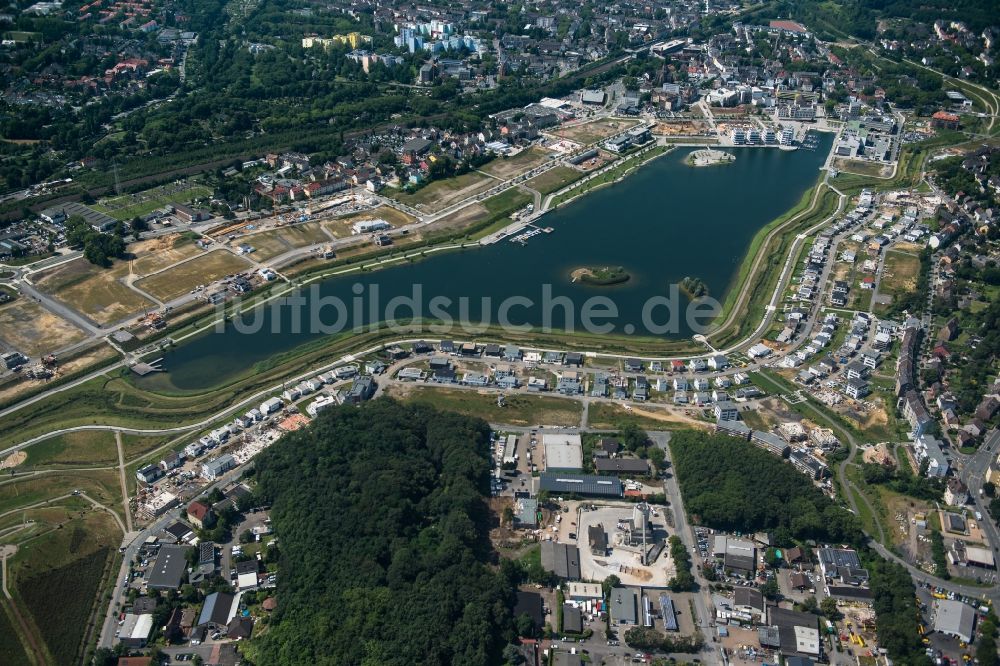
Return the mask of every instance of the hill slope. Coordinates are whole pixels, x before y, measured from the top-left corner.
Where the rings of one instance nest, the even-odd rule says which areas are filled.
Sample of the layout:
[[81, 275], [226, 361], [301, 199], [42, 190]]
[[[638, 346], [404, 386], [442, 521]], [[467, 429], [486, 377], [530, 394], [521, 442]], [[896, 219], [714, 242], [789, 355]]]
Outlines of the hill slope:
[[282, 546], [278, 591], [279, 607], [268, 631], [251, 646], [249, 655], [256, 664], [468, 664], [496, 664], [510, 635], [513, 585], [489, 568], [488, 515], [484, 497], [489, 481], [489, 427], [484, 421], [382, 399], [359, 407], [342, 407], [324, 412], [309, 428], [289, 435], [261, 455], [257, 464], [258, 494], [272, 505], [272, 521]]

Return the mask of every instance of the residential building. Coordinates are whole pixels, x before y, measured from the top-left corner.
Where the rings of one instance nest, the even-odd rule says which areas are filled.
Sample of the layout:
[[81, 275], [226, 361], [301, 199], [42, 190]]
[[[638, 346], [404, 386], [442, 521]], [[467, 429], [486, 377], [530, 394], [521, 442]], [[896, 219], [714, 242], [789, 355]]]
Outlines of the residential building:
[[203, 463], [201, 467], [201, 476], [208, 481], [213, 481], [217, 479], [228, 471], [236, 467], [236, 462], [232, 455], [225, 454], [210, 461]]

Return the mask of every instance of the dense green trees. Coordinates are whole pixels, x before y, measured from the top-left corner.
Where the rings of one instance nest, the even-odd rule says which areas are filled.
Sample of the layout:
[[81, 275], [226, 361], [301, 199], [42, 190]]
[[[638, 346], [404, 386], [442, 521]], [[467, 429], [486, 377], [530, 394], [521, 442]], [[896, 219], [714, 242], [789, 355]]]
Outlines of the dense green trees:
[[654, 629], [643, 627], [634, 627], [627, 630], [624, 635], [625, 643], [631, 647], [644, 650], [686, 654], [697, 654], [704, 646], [704, 639], [700, 632], [690, 636], [666, 636]]
[[103, 233], [95, 230], [82, 216], [70, 216], [65, 224], [67, 242], [71, 246], [82, 246], [84, 256], [90, 263], [105, 267], [111, 266], [111, 258], [124, 257], [126, 246], [122, 234], [121, 224], [113, 233]]
[[874, 557], [867, 565], [871, 578], [870, 582], [877, 622], [877, 633], [879, 646], [886, 649], [894, 662], [910, 664], [917, 666], [931, 663], [924, 653], [921, 638], [914, 624], [919, 613], [916, 606], [914, 585], [907, 570], [898, 564]]
[[998, 654], [996, 642], [997, 630], [997, 618], [992, 610], [980, 626], [980, 635], [976, 645], [976, 660], [979, 666], [997, 666], [1000, 662], [1000, 657]]
[[256, 664], [499, 664], [505, 646], [513, 637], [511, 611], [517, 566], [503, 566], [498, 574], [487, 567], [489, 517], [484, 499], [489, 484], [488, 427], [483, 421], [381, 399], [358, 408], [346, 407], [325, 411], [310, 428], [289, 435], [261, 455], [256, 466], [260, 500], [273, 504], [272, 520], [281, 543], [280, 604], [267, 633], [250, 646], [249, 657]]
[[778, 458], [750, 444], [724, 436], [714, 436], [692, 431], [683, 431], [674, 434], [670, 444], [674, 463], [687, 510], [695, 522], [724, 530], [750, 532], [759, 531], [775, 531], [779, 536], [859, 544], [863, 535], [855, 516], [830, 502], [805, 476]]
[[671, 590], [675, 592], [682, 592], [694, 590], [696, 587], [696, 583], [692, 573], [692, 565], [690, 555], [680, 538], [673, 534], [669, 539], [670, 552], [671, 556], [674, 561], [676, 570], [675, 576], [671, 578], [668, 584]]

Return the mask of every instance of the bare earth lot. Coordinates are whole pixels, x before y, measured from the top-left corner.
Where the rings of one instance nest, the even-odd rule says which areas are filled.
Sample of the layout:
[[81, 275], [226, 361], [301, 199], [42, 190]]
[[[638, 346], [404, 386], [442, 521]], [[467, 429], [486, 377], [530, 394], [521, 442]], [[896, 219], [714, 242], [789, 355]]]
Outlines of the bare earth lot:
[[506, 158], [497, 158], [482, 167], [481, 171], [496, 177], [506, 180], [548, 161], [551, 154], [536, 145], [512, 157]]
[[346, 237], [352, 235], [351, 225], [359, 221], [379, 219], [386, 221], [394, 227], [407, 226], [415, 222], [415, 218], [403, 212], [388, 206], [383, 205], [370, 210], [362, 211], [342, 217], [327, 219], [320, 222], [329, 233], [338, 238]]
[[69, 322], [49, 312], [36, 302], [23, 298], [0, 308], [0, 338], [5, 344], [30, 356], [44, 355], [83, 340], [86, 336], [85, 332]]
[[191, 239], [187, 239], [178, 234], [143, 241], [129, 245], [129, 251], [136, 256], [132, 261], [131, 271], [138, 276], [145, 276], [161, 270], [177, 262], [193, 257], [201, 252]]
[[513, 425], [542, 425], [579, 426], [582, 406], [579, 402], [569, 399], [525, 394], [508, 396], [504, 407], [497, 406], [497, 394], [461, 389], [437, 388], [395, 384], [387, 386], [386, 393], [399, 399], [430, 404], [438, 408], [483, 418], [491, 422], [500, 422]]
[[920, 268], [920, 261], [917, 255], [891, 250], [886, 253], [882, 279], [879, 286], [880, 293], [894, 296], [910, 292], [916, 287], [916, 283]]
[[322, 223], [315, 221], [289, 226], [240, 237], [229, 244], [233, 247], [245, 243], [255, 247], [253, 257], [259, 261], [265, 261], [294, 249], [326, 242], [332, 239], [325, 231], [326, 226]]
[[245, 270], [250, 266], [249, 262], [225, 250], [220, 249], [198, 257], [136, 282], [137, 287], [163, 301], [168, 301], [181, 295], [202, 284], [208, 284], [226, 275]]
[[612, 135], [622, 132], [635, 125], [639, 121], [620, 119], [601, 119], [575, 126], [559, 129], [551, 134], [584, 144], [591, 144]]
[[129, 260], [115, 260], [113, 266], [106, 269], [89, 263], [86, 259], [79, 258], [44, 273], [35, 280], [35, 285], [61, 302], [102, 325], [113, 323], [137, 314], [145, 308], [155, 307], [155, 303], [129, 288], [121, 281], [129, 275]]
[[471, 172], [456, 177], [432, 182], [411, 195], [402, 191], [389, 195], [401, 202], [427, 212], [437, 212], [463, 199], [488, 189], [496, 184], [496, 180], [484, 174], [476, 172]]

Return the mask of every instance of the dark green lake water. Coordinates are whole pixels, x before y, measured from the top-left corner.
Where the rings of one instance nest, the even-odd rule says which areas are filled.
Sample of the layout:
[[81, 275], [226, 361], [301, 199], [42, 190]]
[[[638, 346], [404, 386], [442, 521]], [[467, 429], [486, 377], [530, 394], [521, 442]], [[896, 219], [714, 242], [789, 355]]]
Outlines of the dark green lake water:
[[[255, 363], [329, 333], [338, 321], [347, 328], [385, 318], [393, 297], [412, 297], [416, 285], [424, 317], [441, 320], [443, 311], [458, 322], [465, 298], [468, 322], [496, 322], [504, 299], [519, 297], [507, 310], [510, 323], [565, 329], [568, 315], [573, 329], [582, 330], [582, 306], [597, 295], [607, 302], [596, 304], [598, 316], [612, 303], [618, 316], [591, 318], [598, 323], [612, 325], [614, 332], [675, 339], [689, 337], [694, 333], [683, 315], [689, 301], [685, 298], [649, 309], [646, 321], [671, 330], [651, 329], [644, 323], [643, 311], [653, 297], [670, 296], [670, 286], [689, 276], [700, 278], [718, 301], [723, 302], [750, 242], [756, 231], [795, 205], [805, 191], [814, 184], [831, 145], [832, 135], [822, 134], [817, 150], [732, 149], [738, 158], [729, 165], [694, 169], [682, 163], [690, 148], [677, 149], [641, 168], [622, 182], [593, 193], [541, 218], [539, 225], [555, 228], [553, 233], [536, 235], [523, 246], [506, 240], [484, 248], [443, 254], [415, 263], [369, 273], [333, 278], [303, 290], [303, 306], [264, 309], [257, 332], [239, 332], [233, 327], [188, 341], [164, 355], [165, 372], [136, 380], [150, 389], [206, 389], [250, 368]], [[569, 276], [574, 268], [591, 265], [621, 265], [632, 275], [624, 285], [600, 287], [571, 283]], [[315, 331], [310, 308], [323, 300], [336, 299], [344, 304], [342, 311], [329, 304], [318, 312], [318, 321], [330, 328]], [[475, 335], [459, 328], [450, 334], [430, 333], [429, 338], [469, 339]], [[394, 312], [399, 320], [409, 319], [412, 310], [404, 305]], [[669, 326], [670, 306], [680, 315], [675, 326]], [[295, 327], [293, 310], [299, 311], [300, 326]], [[431, 299], [437, 297], [440, 307], [435, 311]], [[378, 307], [368, 305], [374, 297]]]

